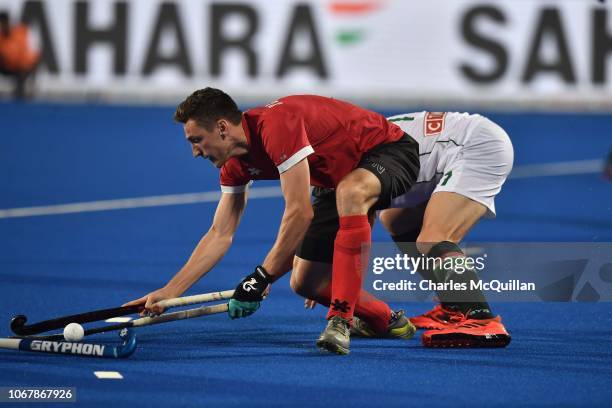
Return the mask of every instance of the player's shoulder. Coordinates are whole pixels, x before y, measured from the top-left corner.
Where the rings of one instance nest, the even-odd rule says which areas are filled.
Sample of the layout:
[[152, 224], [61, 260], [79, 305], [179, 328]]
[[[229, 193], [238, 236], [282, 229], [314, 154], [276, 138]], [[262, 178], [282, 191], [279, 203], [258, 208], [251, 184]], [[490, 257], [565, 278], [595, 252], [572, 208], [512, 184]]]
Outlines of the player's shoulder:
[[298, 111], [306, 106], [315, 106], [318, 104], [324, 103], [332, 98], [323, 97], [323, 96], [304, 94], [300, 94], [296, 95], [289, 95], [276, 99], [261, 107], [262, 112], [271, 112], [286, 111], [284, 112]]
[[292, 102], [291, 99], [287, 100], [288, 97], [284, 97], [269, 102], [269, 103], [250, 109], [246, 112], [248, 116], [255, 117], [260, 121], [271, 118], [274, 118], [279, 115], [286, 114], [294, 110], [293, 104], [287, 102]]
[[302, 103], [315, 103], [323, 101], [330, 101], [335, 99], [327, 97], [326, 96], [310, 94], [295, 94], [293, 95], [289, 95], [278, 99], [279, 102], [283, 102], [288, 105]]
[[294, 110], [280, 99], [272, 101], [267, 104], [249, 109], [244, 114], [247, 123], [251, 131], [253, 136], [256, 135], [262, 136], [262, 131], [267, 128], [272, 127], [276, 127], [287, 121], [290, 117], [294, 115]]
[[286, 124], [305, 116], [307, 111], [316, 107], [316, 103], [300, 97], [303, 95], [292, 95], [272, 101], [267, 104], [257, 108], [258, 121], [260, 125], [265, 128], [267, 124], [276, 126]]

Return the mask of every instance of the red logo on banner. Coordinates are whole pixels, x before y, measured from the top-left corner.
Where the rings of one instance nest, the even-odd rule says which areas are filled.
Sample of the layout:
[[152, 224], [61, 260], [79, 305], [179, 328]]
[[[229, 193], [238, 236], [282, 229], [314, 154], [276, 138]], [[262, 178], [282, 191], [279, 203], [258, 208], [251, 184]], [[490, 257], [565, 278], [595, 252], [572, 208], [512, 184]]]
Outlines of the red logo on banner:
[[430, 136], [439, 135], [443, 131], [444, 127], [444, 121], [446, 113], [444, 112], [427, 112], [424, 123], [424, 136]]

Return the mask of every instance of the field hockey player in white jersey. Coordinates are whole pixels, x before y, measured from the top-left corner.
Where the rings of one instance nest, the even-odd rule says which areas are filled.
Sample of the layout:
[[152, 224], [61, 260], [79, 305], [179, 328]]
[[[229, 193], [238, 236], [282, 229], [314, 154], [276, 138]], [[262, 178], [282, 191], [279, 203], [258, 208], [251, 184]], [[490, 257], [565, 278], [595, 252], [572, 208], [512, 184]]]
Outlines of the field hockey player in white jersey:
[[[451, 112], [416, 112], [387, 118], [419, 142], [420, 170], [417, 181], [407, 193], [394, 199], [391, 208], [379, 211], [379, 219], [403, 252], [411, 255], [445, 259], [449, 257], [463, 257], [464, 253], [458, 245], [472, 227], [483, 217], [495, 217], [495, 199], [512, 168], [514, 154], [511, 142], [507, 134], [501, 127], [481, 115]], [[410, 320], [418, 328], [426, 330], [422, 336], [423, 344], [432, 347], [505, 347], [510, 341], [510, 336], [501, 322], [501, 318], [494, 315], [481, 290], [454, 291], [450, 290], [439, 290], [435, 292], [440, 302], [434, 309]], [[460, 274], [452, 268], [418, 271], [423, 278], [438, 283], [451, 281], [467, 283], [479, 279], [474, 269]], [[368, 335], [368, 328], [361, 322], [354, 327], [355, 334]]]

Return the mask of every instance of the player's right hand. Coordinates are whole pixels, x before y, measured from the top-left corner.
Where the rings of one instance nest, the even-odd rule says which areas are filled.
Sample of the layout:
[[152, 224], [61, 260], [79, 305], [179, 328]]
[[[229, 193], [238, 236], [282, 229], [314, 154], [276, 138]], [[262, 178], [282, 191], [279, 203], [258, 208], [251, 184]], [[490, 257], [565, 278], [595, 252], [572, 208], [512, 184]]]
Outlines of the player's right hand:
[[315, 300], [310, 299], [306, 298], [304, 302], [304, 307], [308, 309], [314, 309], [317, 303]]
[[243, 278], [236, 288], [233, 295], [228, 304], [228, 315], [233, 319], [249, 316], [259, 309], [261, 301], [265, 298], [270, 289], [272, 278], [267, 272], [263, 266], [260, 265], [255, 268], [255, 272]]
[[138, 299], [128, 302], [121, 306], [143, 305], [144, 308], [140, 314], [140, 316], [154, 316], [159, 315], [163, 313], [165, 309], [157, 304], [159, 301], [178, 296], [177, 294], [173, 293], [164, 287], [150, 293]]

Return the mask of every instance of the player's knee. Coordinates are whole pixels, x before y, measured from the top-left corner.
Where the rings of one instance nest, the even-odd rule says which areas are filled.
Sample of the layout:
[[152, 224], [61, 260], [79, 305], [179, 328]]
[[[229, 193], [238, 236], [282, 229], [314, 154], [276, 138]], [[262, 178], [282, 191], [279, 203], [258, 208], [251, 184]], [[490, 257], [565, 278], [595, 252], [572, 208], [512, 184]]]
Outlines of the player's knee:
[[299, 257], [294, 257], [293, 269], [290, 278], [290, 286], [293, 291], [297, 294], [304, 297], [308, 294], [307, 285], [307, 280], [306, 278], [307, 274], [304, 263], [300, 261]]
[[291, 274], [290, 279], [290, 286], [293, 292], [297, 294], [301, 291], [301, 283], [295, 272]]
[[305, 280], [301, 274], [293, 272], [291, 276], [290, 281], [290, 286], [294, 293], [300, 296], [307, 298], [312, 294]]
[[379, 220], [382, 225], [390, 234], [394, 236], [403, 233], [403, 231], [400, 231], [397, 224], [397, 216], [392, 211], [384, 210], [379, 212], [378, 216]]
[[370, 194], [366, 186], [361, 183], [349, 180], [340, 183], [336, 190], [336, 201], [338, 208], [340, 214], [355, 214], [366, 213], [368, 209], [366, 205], [369, 198]]
[[364, 194], [363, 193], [364, 188], [359, 183], [352, 180], [344, 180], [339, 183], [336, 189], [336, 201], [356, 200], [362, 198]]

